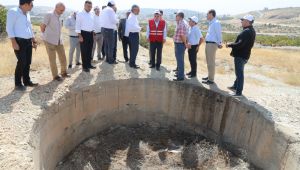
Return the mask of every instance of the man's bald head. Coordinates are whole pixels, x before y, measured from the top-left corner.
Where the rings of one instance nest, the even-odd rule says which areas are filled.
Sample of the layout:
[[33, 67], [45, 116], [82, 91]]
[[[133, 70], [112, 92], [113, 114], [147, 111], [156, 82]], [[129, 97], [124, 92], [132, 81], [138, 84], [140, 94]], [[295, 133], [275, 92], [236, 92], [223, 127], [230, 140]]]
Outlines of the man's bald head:
[[56, 4], [55, 8], [55, 12], [59, 15], [63, 14], [65, 10], [65, 5], [61, 2], [60, 2]]

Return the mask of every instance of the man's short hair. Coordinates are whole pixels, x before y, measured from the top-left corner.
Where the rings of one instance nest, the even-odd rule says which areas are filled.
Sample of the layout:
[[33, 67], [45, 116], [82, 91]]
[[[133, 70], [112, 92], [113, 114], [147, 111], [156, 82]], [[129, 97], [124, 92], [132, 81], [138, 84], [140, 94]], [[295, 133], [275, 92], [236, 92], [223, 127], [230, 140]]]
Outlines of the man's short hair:
[[92, 4], [92, 1], [88, 0], [86, 0], [85, 3], [86, 4]]
[[180, 12], [176, 12], [176, 16], [181, 16], [179, 17], [184, 18], [184, 14], [181, 10]]
[[132, 13], [134, 8], [139, 8], [139, 6], [135, 4], [133, 5], [132, 5], [131, 9]]
[[19, 5], [29, 4], [34, 0], [19, 0]]
[[159, 9], [161, 15], [163, 15], [164, 11], [163, 13], [163, 10]]
[[208, 14], [212, 14], [213, 17], [216, 17], [216, 11], [213, 9], [212, 9], [208, 11]]

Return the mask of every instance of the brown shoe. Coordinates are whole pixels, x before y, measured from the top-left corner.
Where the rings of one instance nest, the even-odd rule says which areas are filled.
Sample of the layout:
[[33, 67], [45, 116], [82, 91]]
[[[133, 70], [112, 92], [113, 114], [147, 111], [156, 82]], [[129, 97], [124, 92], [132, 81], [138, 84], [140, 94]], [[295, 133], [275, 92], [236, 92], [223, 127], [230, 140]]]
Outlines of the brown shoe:
[[62, 81], [63, 80], [62, 77], [58, 76], [56, 76], [56, 77], [52, 79], [55, 81]]
[[63, 73], [62, 76], [63, 78], [67, 78], [71, 77], [70, 74], [66, 73]]

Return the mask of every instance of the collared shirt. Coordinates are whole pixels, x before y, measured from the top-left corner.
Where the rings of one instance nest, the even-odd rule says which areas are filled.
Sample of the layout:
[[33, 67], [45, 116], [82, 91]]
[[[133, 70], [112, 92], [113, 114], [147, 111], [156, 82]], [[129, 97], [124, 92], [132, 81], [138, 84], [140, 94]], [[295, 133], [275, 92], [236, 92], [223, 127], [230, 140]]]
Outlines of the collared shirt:
[[112, 29], [116, 30], [117, 29], [117, 25], [119, 21], [117, 18], [115, 11], [110, 7], [106, 7], [101, 13], [101, 15], [100, 13], [102, 24], [101, 22], [102, 28]]
[[7, 19], [6, 30], [8, 34], [8, 37], [11, 38], [17, 37], [19, 38], [30, 39], [34, 37], [34, 33], [33, 33], [31, 21], [29, 12], [28, 11], [25, 15], [23, 12], [19, 7], [17, 7], [9, 10], [7, 14]]
[[139, 26], [139, 22], [137, 16], [138, 15], [136, 15], [132, 13], [131, 13], [126, 21], [125, 37], [126, 35], [128, 38], [130, 32], [131, 33], [139, 33], [141, 31], [141, 27]]
[[92, 13], [93, 12], [86, 12], [84, 9], [83, 11], [78, 13], [76, 17], [76, 24], [75, 29], [76, 33], [81, 33], [81, 30], [85, 31], [90, 32], [94, 31], [94, 17]]
[[52, 12], [45, 15], [43, 22], [46, 26], [45, 31], [43, 34], [43, 40], [51, 44], [56, 45], [62, 44], [61, 31], [62, 26], [62, 22], [60, 20], [60, 14], [59, 16], [56, 12]]
[[99, 15], [100, 16], [94, 15], [94, 27], [95, 33], [100, 33], [101, 31], [101, 26], [102, 28], [101, 23], [101, 16]]
[[79, 35], [75, 32], [76, 20], [74, 16], [69, 16], [66, 21], [65, 23], [65, 27], [69, 30], [69, 35], [72, 36], [77, 36]]
[[215, 18], [213, 20], [209, 22], [209, 25], [208, 30], [206, 36], [206, 41], [213, 42], [218, 43], [216, 44], [221, 45], [222, 43], [222, 30], [220, 22]]
[[198, 45], [200, 40], [203, 36], [198, 26], [197, 25], [193, 25], [195, 26], [189, 28], [188, 35], [188, 43], [192, 45]]
[[177, 43], [184, 43], [181, 38], [182, 35], [187, 36], [187, 26], [183, 20], [182, 20], [178, 22], [177, 23], [175, 31], [175, 34], [173, 38], [174, 42]]
[[[165, 25], [163, 36], [164, 40], [166, 40], [167, 34], [167, 22]], [[149, 38], [150, 32], [150, 28], [148, 23], [146, 34], [146, 37]], [[156, 29], [157, 28], [159, 24], [159, 20], [157, 23], [155, 20]]]

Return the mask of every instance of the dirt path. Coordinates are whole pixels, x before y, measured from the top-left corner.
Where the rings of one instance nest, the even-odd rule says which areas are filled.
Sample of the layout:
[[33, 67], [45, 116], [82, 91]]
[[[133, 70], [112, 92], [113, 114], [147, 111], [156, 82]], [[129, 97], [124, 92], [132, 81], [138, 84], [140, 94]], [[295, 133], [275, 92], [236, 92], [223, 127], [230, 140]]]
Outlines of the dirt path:
[[[82, 73], [79, 68], [71, 69], [72, 77], [60, 83], [51, 81], [51, 75], [50, 70], [46, 69], [39, 71], [32, 72], [32, 77], [35, 82], [39, 82], [40, 86], [33, 88], [28, 88], [26, 92], [22, 92], [14, 91], [14, 77], [4, 77], [0, 78], [1, 85], [0, 92], [0, 169], [10, 170], [29, 169], [33, 169], [32, 150], [29, 141], [32, 125], [39, 116], [43, 108], [47, 105], [54, 102], [68, 91], [106, 80], [137, 78], [153, 78], [171, 80], [173, 76], [172, 70], [175, 66], [163, 65], [160, 72], [148, 68], [148, 55], [148, 51], [141, 48], [138, 59], [138, 63], [142, 69], [136, 70], [132, 69], [126, 64], [121, 62], [114, 66], [104, 63], [97, 63], [97, 69], [92, 71], [91, 74]], [[241, 100], [249, 100], [249, 102], [254, 102], [270, 110], [268, 117], [276, 122], [293, 128], [300, 132], [300, 87], [295, 87], [289, 86], [275, 80], [268, 79], [262, 76], [252, 75], [247, 75], [244, 95], [248, 97]], [[200, 72], [198, 79], [185, 80], [188, 82], [193, 83], [227, 94], [230, 92], [226, 90], [227, 86], [231, 85], [234, 79], [234, 75], [216, 75], [216, 85], [210, 86], [202, 85], [199, 81], [204, 74]], [[262, 84], [247, 82], [247, 78], [258, 79]], [[118, 54], [120, 59], [122, 54]]]

